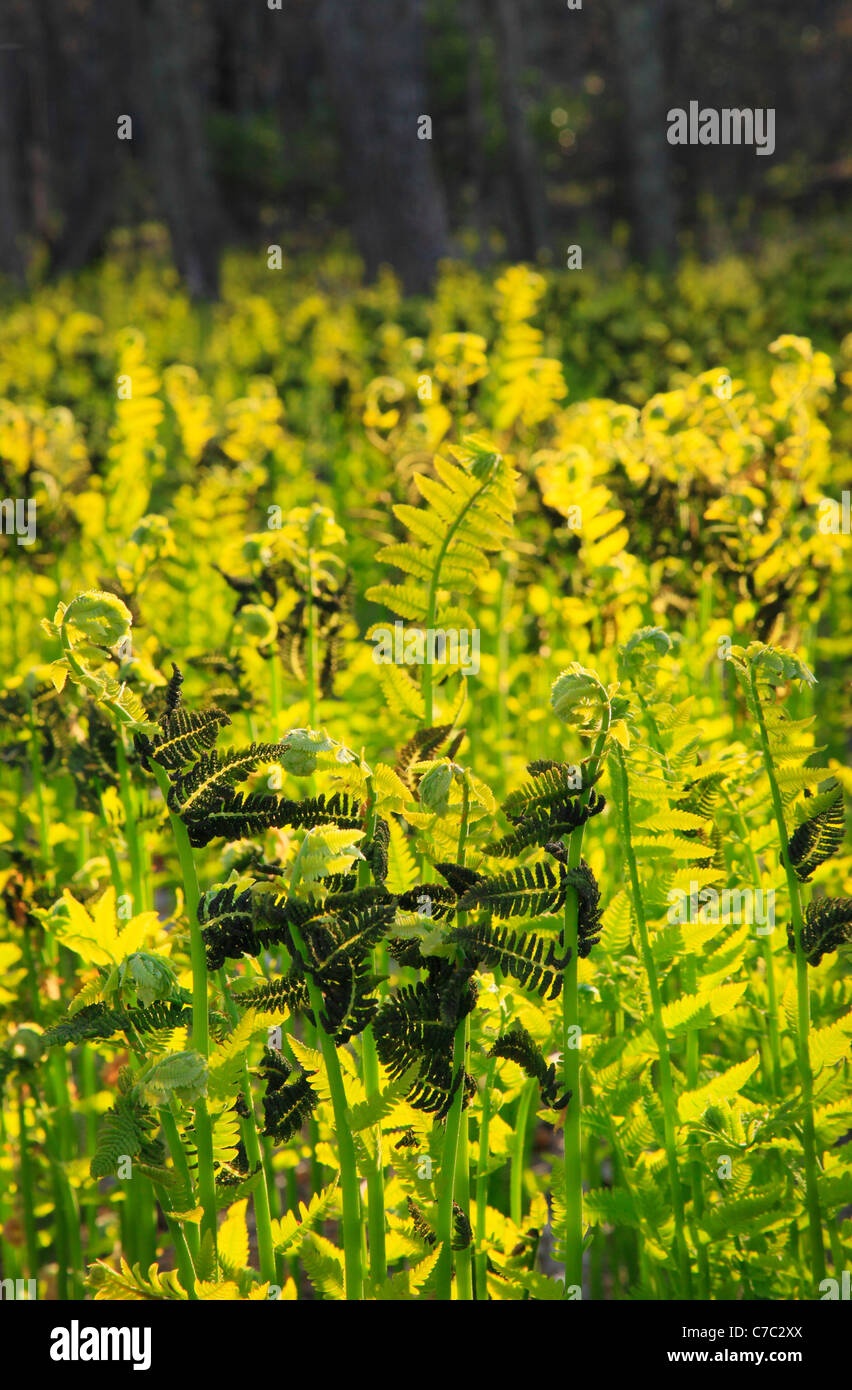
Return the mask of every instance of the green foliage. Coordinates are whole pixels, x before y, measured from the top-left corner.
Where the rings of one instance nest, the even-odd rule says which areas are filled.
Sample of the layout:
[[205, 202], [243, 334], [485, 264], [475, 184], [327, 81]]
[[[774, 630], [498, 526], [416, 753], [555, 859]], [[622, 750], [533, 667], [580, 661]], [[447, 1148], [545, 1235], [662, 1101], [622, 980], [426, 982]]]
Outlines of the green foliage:
[[500, 1036], [495, 1042], [488, 1055], [513, 1061], [520, 1066], [528, 1077], [538, 1082], [544, 1104], [553, 1109], [563, 1109], [571, 1100], [571, 1091], [560, 1097], [555, 1063], [548, 1064], [542, 1052], [527, 1030], [517, 1024], [512, 1030]]

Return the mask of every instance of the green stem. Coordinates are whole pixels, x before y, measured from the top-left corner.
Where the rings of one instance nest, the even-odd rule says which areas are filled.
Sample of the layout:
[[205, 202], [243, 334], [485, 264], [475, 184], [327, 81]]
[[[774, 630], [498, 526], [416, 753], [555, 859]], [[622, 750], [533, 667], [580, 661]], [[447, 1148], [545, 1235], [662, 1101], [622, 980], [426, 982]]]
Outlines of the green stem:
[[[186, 828], [180, 818], [169, 810], [169, 817], [181, 869], [189, 926], [192, 975], [192, 1048], [206, 1058], [209, 1054], [208, 987], [205, 950], [198, 918], [198, 910], [200, 895], [195, 866]], [[212, 1126], [205, 1097], [199, 1097], [195, 1104], [195, 1135], [198, 1154], [198, 1188], [203, 1213], [201, 1225], [201, 1239], [209, 1238], [215, 1252], [217, 1247], [217, 1209], [216, 1205]], [[170, 786], [166, 771], [152, 760], [151, 767], [163, 798], [167, 803]]]
[[764, 765], [769, 783], [774, 815], [779, 839], [780, 854], [787, 881], [795, 946], [797, 1002], [796, 1025], [797, 1060], [802, 1090], [803, 1118], [803, 1142], [811, 1267], [814, 1284], [817, 1288], [825, 1277], [826, 1266], [817, 1177], [817, 1165], [813, 1099], [813, 1077], [809, 1051], [810, 1018], [808, 968], [802, 941], [803, 921], [799, 882], [787, 855], [788, 837], [783, 806], [770, 747], [769, 737], [754, 668], [749, 675], [751, 690], [758, 726]]
[[[703, 1181], [703, 1167], [696, 1135], [694, 1142], [694, 1153], [689, 1166], [694, 1218], [692, 1235], [697, 1254], [698, 1274], [698, 1297], [704, 1300], [710, 1299], [710, 1280], [707, 1248], [699, 1239], [698, 1233], [702, 1224], [705, 1207]], [[699, 1029], [693, 1028], [687, 1032], [687, 1052], [686, 1065], [687, 1087], [690, 1091], [697, 1087], [700, 1060]], [[694, 957], [689, 956], [686, 965], [686, 992], [693, 995], [696, 991], [696, 969]]]
[[511, 1164], [510, 1195], [510, 1215], [513, 1223], [520, 1228], [523, 1214], [523, 1181], [525, 1166], [530, 1109], [539, 1084], [533, 1080], [527, 1081], [522, 1090], [519, 1099]]
[[[370, 1277], [374, 1286], [382, 1284], [387, 1276], [383, 1147], [382, 1127], [380, 1122], [372, 1130], [373, 1153], [366, 1173], [367, 1191]], [[372, 1025], [368, 1025], [361, 1035], [361, 1055], [364, 1087], [368, 1100], [379, 1094], [379, 1065]], [[365, 830], [365, 843], [369, 843], [374, 833], [376, 817], [373, 781], [371, 775], [367, 780], [367, 800]], [[358, 888], [368, 886], [370, 874], [369, 862], [362, 860], [358, 866]]]
[[316, 725], [317, 707], [316, 675], [318, 663], [318, 656], [314, 598], [313, 553], [309, 546], [307, 553], [307, 563], [308, 577], [306, 601], [306, 608], [308, 632], [307, 667], [309, 715], [309, 727], [313, 729]]
[[486, 1072], [478, 1139], [478, 1157], [475, 1190], [476, 1198], [475, 1258], [477, 1301], [487, 1301], [487, 1272], [486, 1227], [489, 1178], [488, 1171], [488, 1161], [493, 1088], [496, 1068], [496, 1059], [490, 1059]]
[[[452, 1102], [446, 1123], [438, 1206], [437, 1237], [441, 1247], [435, 1274], [438, 1300], [451, 1302], [453, 1269], [452, 1235], [453, 1231], [453, 1207], [457, 1184], [456, 1172], [460, 1157], [464, 1160], [466, 1171], [458, 1186], [458, 1198], [466, 1193], [465, 1215], [469, 1215], [469, 1161], [467, 1131], [468, 1119], [465, 1109], [465, 1081], [470, 1034], [469, 1014], [457, 1024], [454, 1040], [453, 1074], [459, 1078], [457, 1090]], [[468, 775], [466, 771], [463, 780], [457, 863], [464, 866], [469, 820], [470, 790]], [[470, 1247], [458, 1253], [456, 1265], [458, 1279], [457, 1292], [459, 1299], [472, 1300]], [[464, 914], [459, 914], [458, 926], [464, 925]], [[459, 1143], [461, 1129], [465, 1128], [465, 1140]]]
[[[247, 1157], [252, 1169], [262, 1168], [262, 1180], [254, 1187], [253, 1198], [261, 1277], [271, 1283], [276, 1282], [276, 1268], [274, 1243], [272, 1233], [268, 1175], [266, 1169], [266, 1156], [261, 1147], [254, 1109], [248, 1063], [244, 1056], [241, 1071], [241, 1084], [246, 1113], [241, 1121], [241, 1131]], [[227, 987], [226, 972], [222, 969], [217, 972], [217, 980], [225, 1002], [225, 1007], [232, 1024], [236, 1026], [239, 1021], [239, 1012]]]
[[[583, 1255], [583, 1234], [581, 1136], [581, 1081], [580, 1054], [582, 1038], [579, 1026], [578, 968], [579, 964], [578, 935], [579, 900], [576, 890], [568, 886], [565, 898], [562, 943], [563, 954], [569, 954], [563, 977], [562, 1004], [562, 1027], [564, 1090], [571, 1093], [564, 1119], [564, 1179], [566, 1222], [564, 1237], [565, 1269], [564, 1296], [569, 1299], [572, 1290], [582, 1290]], [[586, 806], [604, 749], [611, 719], [607, 700], [607, 719], [596, 741], [587, 771], [587, 784], [581, 795], [580, 804]], [[580, 864], [585, 826], [581, 825], [568, 836], [568, 868], [576, 868]]]
[[[435, 629], [439, 585], [441, 568], [453, 538], [467, 513], [490, 484], [491, 479], [486, 479], [482, 484], [466, 501], [444, 537], [431, 574], [427, 602], [426, 630], [427, 634]], [[433, 687], [431, 662], [427, 660], [423, 666], [422, 692], [424, 697], [425, 727], [430, 728], [433, 724]]]
[[130, 865], [133, 900], [132, 907], [134, 916], [145, 909], [145, 894], [143, 878], [141, 848], [138, 835], [123, 732], [119, 727], [116, 740], [116, 748], [119, 776], [120, 798], [123, 810], [125, 823], [125, 837]]
[[[308, 958], [299, 927], [291, 926], [291, 937], [305, 965], [305, 977], [312, 1011], [317, 1024], [316, 1031], [329, 1083], [341, 1171], [342, 1221], [344, 1249], [345, 1295], [347, 1301], [362, 1301], [363, 1275], [361, 1251], [361, 1215], [359, 1183], [354, 1143], [348, 1120], [348, 1109], [341, 1067], [334, 1041], [320, 1024], [324, 1008], [322, 995], [307, 969]], [[294, 865], [290, 885], [291, 895], [300, 878], [300, 850]]]
[[675, 1253], [680, 1273], [682, 1290], [686, 1298], [691, 1296], [691, 1274], [684, 1231], [684, 1207], [677, 1161], [675, 1129], [677, 1114], [668, 1042], [663, 1019], [661, 993], [644, 910], [644, 905], [632, 839], [629, 786], [625, 759], [620, 745], [616, 745], [616, 764], [620, 773], [624, 849], [631, 886], [631, 893], [652, 1005], [652, 1023], [659, 1059], [660, 1090], [663, 1107], [664, 1142], [671, 1190], [675, 1232]]
[[[777, 991], [773, 954], [770, 935], [764, 935], [761, 939], [767, 990], [770, 1051], [772, 1062], [771, 1090], [776, 1099], [781, 1093], [782, 1066]], [[761, 882], [761, 874], [756, 855], [751, 845], [748, 830], [743, 816], [737, 811], [729, 794], [726, 792], [726, 800], [732, 812], [739, 832], [741, 842], [745, 849], [748, 857], [756, 893]]]
[[23, 1208], [28, 1278], [38, 1278], [39, 1267], [38, 1244], [35, 1224], [33, 1178], [28, 1127], [26, 1117], [23, 1083], [19, 1083], [18, 1093], [20, 1175], [21, 1196]]

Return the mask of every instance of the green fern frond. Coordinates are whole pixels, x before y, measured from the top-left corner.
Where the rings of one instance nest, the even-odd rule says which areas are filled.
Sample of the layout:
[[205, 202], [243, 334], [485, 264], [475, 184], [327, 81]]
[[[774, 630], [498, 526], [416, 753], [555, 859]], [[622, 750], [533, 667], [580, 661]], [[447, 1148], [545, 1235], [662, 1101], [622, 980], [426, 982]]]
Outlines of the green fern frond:
[[570, 1091], [560, 1096], [555, 1063], [548, 1064], [541, 1050], [524, 1026], [517, 1024], [509, 1031], [498, 1038], [487, 1055], [512, 1061], [522, 1068], [526, 1075], [539, 1083], [543, 1102], [551, 1109], [562, 1109], [567, 1105], [572, 1095]]
[[828, 790], [811, 799], [810, 814], [798, 827], [788, 841], [787, 856], [800, 882], [808, 882], [817, 868], [837, 853], [842, 844], [845, 831], [844, 808], [840, 783], [835, 781]]
[[260, 1070], [261, 1074], [267, 1081], [267, 1087], [263, 1102], [264, 1114], [264, 1133], [280, 1144], [288, 1142], [310, 1116], [319, 1102], [319, 1098], [311, 1086], [306, 1073], [302, 1073], [292, 1079], [294, 1069], [283, 1057], [265, 1048]]
[[181, 708], [164, 714], [159, 718], [160, 732], [149, 740], [145, 735], [137, 734], [136, 744], [143, 766], [147, 767], [151, 759], [173, 773], [199, 755], [203, 755], [214, 748], [221, 728], [231, 723], [230, 717], [221, 709], [215, 706], [201, 711], [189, 711]]
[[568, 834], [605, 809], [606, 799], [592, 790], [585, 804], [576, 796], [541, 805], [517, 819], [516, 829], [509, 835], [483, 846], [483, 852], [490, 856], [503, 858], [514, 857], [530, 846], [543, 846]]
[[128, 1068], [123, 1068], [119, 1075], [119, 1089], [113, 1106], [105, 1115], [98, 1134], [95, 1152], [90, 1163], [90, 1175], [96, 1180], [109, 1175], [116, 1175], [121, 1160], [138, 1158], [155, 1169], [164, 1168], [165, 1150], [162, 1142], [153, 1137], [158, 1125], [157, 1117], [144, 1100]]
[[[411, 790], [415, 790], [416, 782], [410, 771], [413, 764], [435, 758], [444, 743], [454, 735], [453, 725], [447, 724], [419, 730], [404, 746], [399, 752], [394, 770], [399, 777]], [[447, 756], [452, 759], [457, 746], [464, 734], [464, 730], [456, 730], [451, 746], [447, 751]]]
[[76, 1045], [84, 1041], [105, 1040], [130, 1030], [138, 1034], [150, 1033], [163, 1029], [173, 1030], [180, 1027], [191, 1027], [192, 1010], [179, 1001], [158, 1000], [146, 1007], [131, 1009], [112, 1009], [102, 1002], [84, 1006], [73, 1015], [50, 1028], [43, 1036], [44, 1046], [49, 1047], [55, 1045]]
[[564, 902], [566, 878], [561, 866], [558, 875], [549, 864], [541, 862], [531, 866], [520, 866], [494, 878], [485, 878], [467, 890], [459, 900], [458, 909], [463, 912], [478, 907], [487, 907], [492, 914], [502, 919], [517, 917], [535, 917], [558, 912]]
[[374, 879], [377, 884], [384, 884], [388, 874], [389, 860], [390, 830], [388, 822], [381, 818], [377, 818], [372, 837], [364, 849], [364, 855], [369, 864]]
[[563, 980], [562, 976], [568, 957], [557, 957], [555, 942], [532, 933], [524, 934], [484, 924], [454, 928], [449, 934], [449, 939], [460, 943], [469, 959], [476, 961], [479, 967], [498, 968], [505, 974], [517, 980], [520, 985], [544, 999], [555, 999], [561, 991]]
[[274, 762], [281, 754], [281, 745], [252, 743], [242, 747], [204, 753], [187, 771], [172, 778], [168, 799], [169, 809], [183, 819], [199, 815], [215, 807], [218, 795], [250, 776], [261, 763]]
[[[807, 906], [802, 933], [802, 946], [808, 962], [811, 966], [817, 966], [826, 954], [840, 949], [842, 945], [852, 944], [852, 898], [819, 898], [811, 901]], [[795, 953], [795, 940], [792, 925], [788, 925], [788, 944], [791, 951]]]
[[594, 875], [585, 860], [581, 860], [580, 865], [566, 870], [565, 882], [574, 888], [578, 897], [578, 955], [582, 958], [589, 957], [592, 947], [600, 943], [602, 911], [600, 907], [600, 890]]
[[501, 808], [512, 821], [532, 812], [579, 794], [582, 790], [582, 766], [560, 763], [549, 760], [541, 760], [527, 765], [527, 770], [533, 779], [508, 795]]
[[233, 995], [235, 1002], [241, 1008], [256, 1008], [259, 1012], [282, 1014], [303, 1013], [315, 1027], [315, 1019], [310, 1009], [308, 992], [304, 977], [293, 972], [248, 991]]

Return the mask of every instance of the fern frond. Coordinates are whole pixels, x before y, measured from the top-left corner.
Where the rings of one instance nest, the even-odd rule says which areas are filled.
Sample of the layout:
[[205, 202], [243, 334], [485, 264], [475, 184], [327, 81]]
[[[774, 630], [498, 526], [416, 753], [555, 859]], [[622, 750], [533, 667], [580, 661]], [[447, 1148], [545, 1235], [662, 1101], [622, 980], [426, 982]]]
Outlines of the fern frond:
[[192, 1010], [179, 1001], [158, 1000], [146, 1007], [131, 1009], [112, 1009], [102, 1002], [84, 1006], [73, 1015], [50, 1028], [43, 1036], [44, 1046], [49, 1047], [55, 1045], [76, 1045], [84, 1041], [105, 1040], [130, 1030], [138, 1034], [150, 1033], [163, 1029], [173, 1030], [182, 1027], [191, 1027]]
[[260, 1070], [267, 1083], [267, 1087], [263, 1102], [264, 1114], [264, 1133], [273, 1138], [276, 1143], [287, 1143], [310, 1116], [319, 1102], [319, 1098], [311, 1086], [306, 1073], [299, 1074], [295, 1079], [291, 1079], [294, 1070], [285, 1058], [265, 1048]]
[[151, 1108], [145, 1103], [129, 1069], [124, 1067], [119, 1074], [119, 1089], [113, 1107], [106, 1113], [98, 1134], [96, 1148], [90, 1164], [91, 1177], [96, 1180], [109, 1175], [116, 1175], [120, 1160], [139, 1158], [153, 1168], [162, 1169], [165, 1161], [165, 1149], [162, 1142], [153, 1138], [158, 1125], [157, 1117]]
[[406, 1200], [409, 1213], [416, 1236], [425, 1244], [432, 1246], [436, 1243], [436, 1235], [429, 1225], [421, 1208], [409, 1195]]
[[561, 959], [557, 956], [555, 942], [532, 933], [524, 934], [485, 924], [457, 927], [449, 933], [449, 939], [458, 942], [463, 948], [468, 958], [491, 969], [498, 968], [505, 974], [517, 980], [521, 987], [536, 993], [543, 999], [555, 999], [560, 993], [563, 981], [562, 974], [570, 954]]
[[578, 897], [578, 954], [580, 958], [588, 957], [593, 946], [599, 945], [602, 913], [600, 906], [600, 890], [594, 875], [585, 860], [581, 860], [580, 865], [566, 870], [565, 882], [574, 888]]
[[303, 1013], [315, 1027], [315, 1019], [310, 1009], [308, 990], [303, 976], [291, 973], [246, 992], [233, 995], [236, 1004], [241, 1008], [255, 1007], [259, 1012], [272, 1013]]
[[582, 787], [582, 769], [578, 766], [545, 760], [541, 760], [527, 765], [527, 770], [533, 779], [508, 795], [501, 808], [511, 820], [515, 820], [534, 811], [580, 794]]
[[191, 818], [215, 807], [218, 795], [250, 776], [261, 763], [274, 762], [280, 755], [280, 745], [252, 743], [242, 747], [204, 753], [187, 771], [172, 778], [168, 799], [169, 810], [183, 818]]
[[812, 798], [811, 816], [800, 824], [788, 841], [787, 856], [800, 882], [808, 882], [817, 868], [836, 854], [842, 845], [845, 828], [842, 788], [836, 780], [828, 790]]
[[498, 1038], [487, 1055], [512, 1061], [522, 1068], [526, 1075], [539, 1083], [542, 1099], [549, 1108], [562, 1109], [567, 1105], [572, 1095], [570, 1091], [560, 1097], [555, 1063], [548, 1064], [541, 1050], [527, 1030], [522, 1025], [515, 1025], [511, 1030]]
[[377, 884], [384, 884], [388, 874], [389, 860], [390, 830], [388, 822], [381, 818], [377, 818], [372, 837], [364, 850], [364, 854], [369, 864], [374, 879]]
[[[411, 790], [415, 790], [415, 782], [409, 772], [413, 764], [434, 758], [443, 744], [453, 733], [453, 725], [443, 725], [419, 730], [404, 746], [399, 752], [394, 770], [400, 778]], [[464, 731], [455, 731], [460, 738]], [[452, 758], [452, 751], [447, 754]]]
[[[811, 901], [807, 906], [802, 933], [802, 946], [808, 962], [811, 966], [817, 966], [826, 954], [840, 949], [843, 945], [852, 944], [852, 898], [819, 898]], [[791, 924], [788, 928], [788, 944], [791, 951], [795, 953], [795, 938]]]
[[231, 718], [222, 710], [215, 706], [201, 711], [189, 711], [182, 708], [176, 708], [163, 714], [159, 720], [160, 732], [151, 739], [142, 734], [137, 734], [135, 740], [142, 764], [147, 767], [151, 759], [173, 773], [181, 768], [198, 755], [203, 755], [214, 749], [221, 727], [231, 724]]
[[515, 830], [507, 836], [483, 846], [483, 852], [493, 857], [513, 857], [532, 845], [543, 846], [570, 833], [604, 810], [606, 799], [592, 790], [585, 805], [577, 796], [541, 805], [518, 818]]
[[458, 909], [463, 912], [478, 907], [487, 907], [492, 914], [502, 919], [525, 916], [534, 917], [558, 912], [564, 901], [566, 879], [561, 867], [558, 875], [548, 863], [538, 863], [533, 866], [521, 866], [494, 878], [484, 878], [465, 892], [458, 902]]

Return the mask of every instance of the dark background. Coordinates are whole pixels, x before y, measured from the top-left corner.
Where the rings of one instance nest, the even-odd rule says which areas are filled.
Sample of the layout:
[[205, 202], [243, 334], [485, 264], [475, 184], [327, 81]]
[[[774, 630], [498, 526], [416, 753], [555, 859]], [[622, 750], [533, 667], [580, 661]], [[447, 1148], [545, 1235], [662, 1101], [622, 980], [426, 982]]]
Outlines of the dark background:
[[[767, 229], [845, 207], [852, 175], [849, 129], [851, 1], [829, 0], [587, 0], [575, 11], [563, 0], [282, 0], [278, 11], [262, 0], [2, 0], [0, 7], [0, 273], [14, 279], [74, 270], [97, 258], [114, 228], [157, 220], [169, 226], [175, 261], [194, 296], [215, 297], [222, 246], [282, 244], [308, 249], [342, 228], [351, 234], [371, 275], [381, 263], [392, 263], [409, 291], [426, 289], [440, 257], [459, 253], [481, 262], [508, 257], [564, 264], [567, 245], [609, 241], [646, 262], [665, 263], [687, 248], [709, 256], [730, 240], [753, 251]], [[665, 112], [692, 100], [702, 105], [776, 108], [776, 151], [769, 159], [748, 148], [669, 147]], [[133, 140], [116, 138], [121, 114], [133, 117]], [[418, 116], [432, 118], [432, 141], [417, 140]]]

